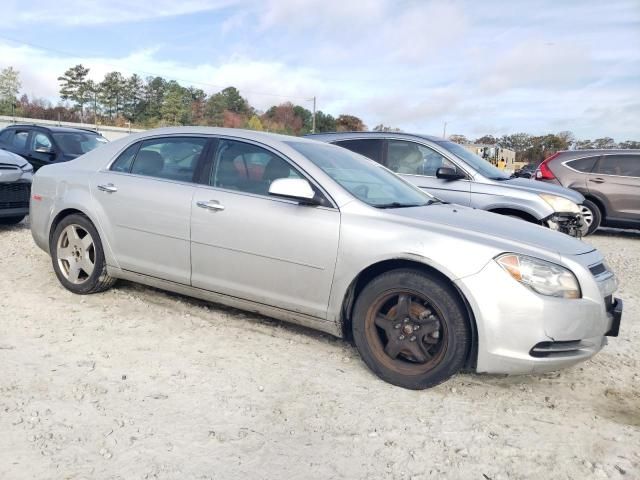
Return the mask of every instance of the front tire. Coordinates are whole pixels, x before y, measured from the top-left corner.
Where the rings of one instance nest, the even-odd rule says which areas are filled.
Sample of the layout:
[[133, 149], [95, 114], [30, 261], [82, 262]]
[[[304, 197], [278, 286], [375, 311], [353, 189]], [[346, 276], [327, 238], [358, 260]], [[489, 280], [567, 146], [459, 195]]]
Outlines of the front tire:
[[438, 276], [412, 269], [398, 269], [383, 274], [375, 278], [362, 290], [355, 303], [352, 322], [353, 336], [357, 348], [364, 361], [374, 373], [384, 380], [397, 386], [417, 390], [433, 387], [454, 375], [463, 367], [471, 344], [471, 338], [466, 310], [451, 286]]
[[79, 214], [73, 214], [62, 219], [56, 227], [50, 241], [50, 249], [54, 271], [60, 282], [65, 288], [76, 294], [90, 294], [100, 292], [108, 289], [115, 283], [115, 279], [108, 275], [103, 248], [97, 231], [92, 223], [86, 216]]

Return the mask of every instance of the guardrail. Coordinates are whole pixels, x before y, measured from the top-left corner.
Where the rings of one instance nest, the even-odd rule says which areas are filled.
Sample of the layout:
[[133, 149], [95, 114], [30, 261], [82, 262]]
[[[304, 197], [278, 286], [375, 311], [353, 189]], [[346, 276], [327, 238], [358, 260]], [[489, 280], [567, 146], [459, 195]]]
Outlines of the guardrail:
[[100, 132], [103, 136], [109, 140], [115, 140], [136, 132], [145, 131], [142, 129], [138, 129], [122, 127], [108, 126], [98, 124], [86, 123], [64, 122], [60, 121], [8, 116], [0, 116], [0, 129], [13, 124], [32, 124], [46, 126], [57, 126], [94, 129]]

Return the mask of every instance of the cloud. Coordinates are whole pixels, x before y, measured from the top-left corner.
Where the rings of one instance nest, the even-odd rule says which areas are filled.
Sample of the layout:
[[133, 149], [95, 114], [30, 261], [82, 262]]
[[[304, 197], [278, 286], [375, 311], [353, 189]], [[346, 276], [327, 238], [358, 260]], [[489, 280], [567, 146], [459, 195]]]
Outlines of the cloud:
[[64, 0], [52, 2], [47, 0], [23, 1], [5, 0], [3, 7], [3, 18], [12, 20], [5, 23], [4, 28], [16, 28], [31, 24], [42, 24], [70, 26], [123, 23], [189, 14], [220, 9], [239, 2], [232, 0], [138, 0], [134, 1], [122, 0], [95, 1], [73, 0]]

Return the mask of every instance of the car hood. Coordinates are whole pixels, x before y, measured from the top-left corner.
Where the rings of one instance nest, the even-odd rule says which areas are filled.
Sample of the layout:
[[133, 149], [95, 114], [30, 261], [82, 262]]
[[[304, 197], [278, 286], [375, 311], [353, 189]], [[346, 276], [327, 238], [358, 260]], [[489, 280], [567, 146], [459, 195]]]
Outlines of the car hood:
[[397, 218], [401, 218], [411, 221], [421, 221], [427, 224], [445, 225], [467, 233], [474, 233], [490, 241], [490, 239], [500, 240], [501, 244], [509, 244], [513, 251], [517, 253], [520, 246], [527, 246], [531, 248], [561, 255], [579, 255], [595, 250], [590, 245], [570, 236], [526, 221], [467, 207], [451, 204], [435, 204], [430, 206], [393, 209], [384, 210]]
[[22, 167], [26, 166], [28, 162], [22, 157], [18, 155], [8, 151], [0, 150], [0, 164], [10, 165], [14, 165], [22, 168]]
[[569, 199], [578, 204], [582, 204], [584, 201], [584, 197], [579, 192], [556, 185], [523, 178], [513, 178], [507, 180], [496, 182], [499, 186], [516, 188], [520, 190], [526, 190], [536, 194], [544, 193], [561, 196]]

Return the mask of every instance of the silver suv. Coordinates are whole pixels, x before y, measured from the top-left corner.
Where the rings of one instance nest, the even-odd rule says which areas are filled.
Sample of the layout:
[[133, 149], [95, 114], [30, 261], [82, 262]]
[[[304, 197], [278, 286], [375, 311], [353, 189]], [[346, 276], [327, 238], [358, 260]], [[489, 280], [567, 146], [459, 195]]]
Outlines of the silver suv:
[[583, 223], [580, 212], [584, 197], [579, 193], [559, 186], [537, 183], [527, 179], [511, 178], [488, 162], [455, 143], [432, 136], [385, 132], [344, 132], [312, 135], [313, 139], [335, 144], [370, 158], [399, 174], [412, 183], [445, 201], [519, 218], [576, 236], [586, 233], [586, 227]]

